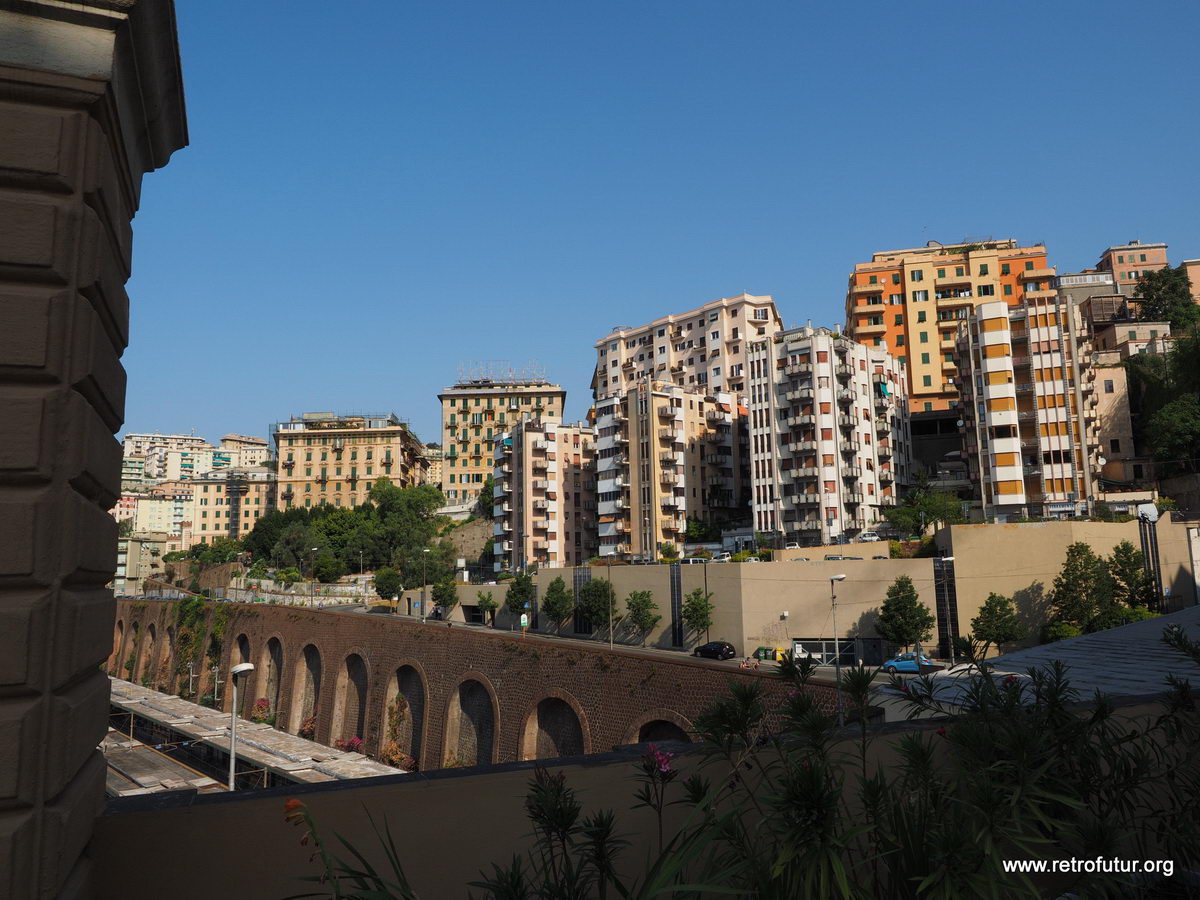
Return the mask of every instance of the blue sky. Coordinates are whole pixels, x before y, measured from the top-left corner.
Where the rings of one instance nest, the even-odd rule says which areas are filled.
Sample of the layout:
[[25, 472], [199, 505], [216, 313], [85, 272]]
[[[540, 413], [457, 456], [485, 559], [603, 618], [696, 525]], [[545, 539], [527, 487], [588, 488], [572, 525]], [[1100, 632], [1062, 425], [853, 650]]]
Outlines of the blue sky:
[[1200, 13], [1192, 3], [1055, 3], [1051, 4], [672, 2], [255, 2], [184, 0], [177, 3], [191, 144], [144, 181], [135, 245], [126, 429], [266, 434], [268, 423], [305, 410], [396, 411], [426, 440], [437, 440], [437, 394], [468, 360], [535, 361], [568, 390], [568, 416], [586, 412], [594, 342], [616, 324], [633, 324], [742, 291], [774, 295], [787, 324], [840, 322], [848, 270], [875, 250], [986, 236], [1045, 242], [1060, 272], [1093, 265], [1102, 248], [1134, 238], [1169, 242], [1171, 261], [1200, 256], [1197, 91], [1194, 48]]

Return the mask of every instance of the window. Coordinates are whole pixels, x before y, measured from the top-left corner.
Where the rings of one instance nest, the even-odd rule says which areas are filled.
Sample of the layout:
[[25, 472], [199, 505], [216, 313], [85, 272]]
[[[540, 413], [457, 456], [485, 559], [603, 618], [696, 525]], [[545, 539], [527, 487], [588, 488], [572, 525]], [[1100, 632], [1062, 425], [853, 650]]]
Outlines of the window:
[[1004, 296], [1012, 296], [1012, 284], [1004, 284], [1003, 287], [1003, 292]]
[[894, 324], [899, 325], [903, 324], [903, 318], [904, 320], [903, 314], [895, 314], [894, 319]]
[[930, 364], [930, 356], [927, 352], [921, 354], [921, 364]]
[[931, 387], [931, 375], [923, 375], [923, 387]]
[[1004, 262], [1001, 266], [1001, 275], [1009, 275], [1011, 272], [1010, 268], [1010, 264]]
[[900, 347], [905, 345], [905, 335], [901, 334], [896, 336], [896, 346]]
[[936, 270], [936, 278], [945, 278], [945, 268], [940, 268]]
[[1107, 379], [1104, 382], [1104, 391], [1106, 394], [1110, 394], [1114, 393], [1115, 388], [1113, 380]]
[[902, 355], [898, 357], [899, 364], [903, 367], [905, 367], [907, 363], [907, 356]]
[[923, 280], [923, 270], [917, 269], [912, 271], [912, 280], [915, 282], [919, 282]]
[[1119, 439], [1110, 439], [1110, 452], [1115, 454], [1120, 453], [1120, 443]]
[[1145, 254], [1140, 254], [1139, 259], [1140, 262], [1146, 262], [1147, 258]]
[[926, 310], [918, 311], [918, 316], [917, 321], [918, 323], [926, 321]]
[[995, 290], [994, 285], [986, 284], [981, 284], [977, 286], [978, 296], [995, 296]]
[[1158, 337], [1158, 333], [1157, 329], [1151, 329], [1150, 332], [1150, 337], [1151, 339], [1155, 339]]
[[1128, 330], [1128, 338], [1131, 340], [1135, 340], [1137, 336], [1136, 330]]
[[1030, 271], [1034, 269], [1034, 261], [1026, 261], [1024, 267], [1026, 271]]
[[924, 412], [933, 412], [933, 406], [932, 402], [924, 402]]
[[868, 284], [872, 284], [872, 285], [877, 283], [877, 276], [873, 275], [869, 276]]
[[919, 332], [919, 342], [923, 344], [928, 342], [929, 334], [927, 331]]
[[982, 276], [989, 274], [989, 264], [984, 263], [979, 265], [978, 274]]
[[955, 273], [956, 277], [961, 277], [965, 275], [965, 270], [963, 266], [957, 266]]
[[912, 293], [912, 298], [913, 302], [924, 302], [928, 300], [928, 290], [914, 290]]
[[1125, 259], [1123, 255], [1118, 255], [1117, 259], [1118, 263], [1124, 263]]
[[899, 285], [901, 282], [900, 273], [892, 273], [891, 280], [893, 285]]
[[903, 301], [903, 295], [901, 294], [894, 293], [889, 295], [889, 305], [902, 305]]

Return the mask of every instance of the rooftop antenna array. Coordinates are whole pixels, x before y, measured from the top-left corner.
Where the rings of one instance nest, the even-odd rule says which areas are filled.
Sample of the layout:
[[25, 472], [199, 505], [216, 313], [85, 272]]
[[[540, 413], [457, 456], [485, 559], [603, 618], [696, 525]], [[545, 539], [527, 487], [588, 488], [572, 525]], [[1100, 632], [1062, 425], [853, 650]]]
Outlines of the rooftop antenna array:
[[508, 360], [476, 360], [460, 362], [458, 366], [458, 383], [462, 384], [483, 382], [515, 384], [530, 383], [546, 383], [546, 370], [534, 359], [530, 359], [524, 366], [517, 366]]

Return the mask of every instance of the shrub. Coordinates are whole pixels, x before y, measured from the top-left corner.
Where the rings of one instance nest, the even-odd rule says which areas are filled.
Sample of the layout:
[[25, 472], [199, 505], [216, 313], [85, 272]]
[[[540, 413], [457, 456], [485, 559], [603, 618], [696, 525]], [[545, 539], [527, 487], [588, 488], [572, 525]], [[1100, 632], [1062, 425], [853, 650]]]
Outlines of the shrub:
[[259, 698], [254, 703], [250, 711], [248, 718], [253, 722], [266, 722], [269, 718], [273, 718], [271, 715], [270, 702], [265, 698]]
[[1041, 643], [1045, 644], [1079, 636], [1083, 633], [1077, 626], [1061, 621], [1054, 621], [1045, 624], [1042, 629], [1041, 636]]
[[347, 752], [361, 753], [363, 745], [362, 737], [357, 736], [353, 736], [346, 739], [341, 739], [335, 740], [334, 744], [335, 748]]
[[317, 724], [317, 720], [316, 716], [309, 716], [302, 721], [297, 731], [297, 735], [302, 738], [312, 740], [315, 736]]

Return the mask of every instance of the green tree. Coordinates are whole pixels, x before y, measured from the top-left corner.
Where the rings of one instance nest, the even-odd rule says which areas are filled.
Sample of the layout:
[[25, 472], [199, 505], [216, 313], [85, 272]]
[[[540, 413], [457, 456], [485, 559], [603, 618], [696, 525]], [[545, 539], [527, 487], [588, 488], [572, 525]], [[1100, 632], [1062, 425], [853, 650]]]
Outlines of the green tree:
[[478, 500], [478, 505], [485, 516], [490, 516], [494, 500], [494, 481], [492, 475], [488, 475], [485, 480], [481, 488]]
[[1085, 631], [1099, 610], [1110, 602], [1112, 597], [1112, 584], [1104, 561], [1095, 554], [1087, 543], [1077, 542], [1069, 545], [1063, 566], [1053, 584], [1051, 599], [1051, 620], [1068, 624]]
[[961, 499], [951, 493], [930, 489], [925, 479], [920, 479], [905, 497], [903, 504], [885, 509], [884, 518], [903, 535], [923, 535], [928, 528], [938, 523], [955, 524], [964, 521]]
[[719, 527], [701, 520], [689, 518], [686, 524], [685, 537], [686, 543], [699, 543], [720, 541], [721, 537], [721, 532]]
[[486, 624], [494, 625], [495, 619], [495, 613], [498, 608], [499, 604], [494, 598], [490, 591], [483, 591], [477, 591], [477, 606], [484, 618]]
[[562, 577], [556, 577], [547, 588], [546, 592], [539, 605], [539, 612], [544, 615], [560, 629], [563, 623], [575, 613], [575, 601], [571, 592], [567, 588]]
[[457, 605], [459, 601], [457, 589], [455, 583], [451, 581], [441, 581], [432, 586], [432, 602], [443, 609], [444, 616], [448, 618], [450, 614]]
[[667, 542], [661, 544], [659, 548], [660, 555], [663, 559], [672, 560], [677, 559], [679, 555], [678, 549], [673, 543]]
[[583, 584], [578, 590], [579, 606], [593, 629], [604, 627], [615, 618], [617, 609], [616, 595], [611, 583], [606, 579], [594, 579]]
[[123, 519], [118, 522], [118, 537], [127, 537], [131, 535], [133, 530], [133, 519], [129, 518], [127, 519]]
[[1183, 332], [1200, 322], [1200, 309], [1192, 299], [1190, 282], [1185, 267], [1181, 266], [1167, 267], [1143, 273], [1137, 281], [1136, 294], [1142, 301], [1140, 317], [1144, 321], [1169, 322], [1173, 331]]
[[284, 567], [275, 572], [274, 579], [285, 586], [289, 586], [301, 580], [303, 576], [297, 568], [293, 567]]
[[657, 614], [658, 606], [654, 601], [652, 591], [648, 590], [637, 590], [630, 593], [626, 599], [627, 619], [640, 633], [643, 647], [645, 646], [646, 636], [662, 619], [661, 615]]
[[680, 614], [683, 622], [687, 628], [697, 635], [702, 631], [707, 636], [712, 626], [714, 609], [713, 594], [699, 587], [685, 595], [681, 608]]
[[333, 583], [346, 574], [346, 569], [341, 560], [330, 549], [324, 549], [313, 558], [313, 575], [320, 583]]
[[519, 615], [527, 610], [532, 603], [535, 593], [533, 579], [528, 574], [520, 573], [513, 578], [507, 589], [505, 599], [505, 606], [512, 615]]
[[884, 639], [907, 649], [911, 645], [923, 643], [931, 638], [935, 621], [934, 617], [919, 599], [918, 593], [910, 577], [905, 574], [897, 577], [888, 589], [876, 623], [876, 632]]
[[262, 559], [257, 559], [250, 567], [246, 573], [246, 578], [251, 579], [263, 579], [267, 577], [268, 573], [268, 567], [266, 561]]
[[1128, 541], [1123, 541], [1115, 546], [1107, 561], [1107, 567], [1112, 586], [1113, 600], [1130, 608], [1137, 607], [1154, 608], [1158, 601], [1152, 581], [1145, 571], [1143, 553]]
[[1182, 469], [1196, 472], [1196, 459], [1200, 452], [1200, 397], [1193, 394], [1186, 394], [1168, 402], [1149, 418], [1146, 433], [1150, 449], [1156, 460], [1166, 464], [1171, 470]]
[[394, 568], [387, 565], [376, 570], [374, 576], [374, 589], [381, 598], [388, 599], [397, 598], [403, 589], [403, 587], [399, 572]]
[[999, 650], [1004, 645], [1023, 639], [1027, 631], [1018, 618], [1015, 606], [1011, 598], [991, 592], [978, 613], [971, 621], [972, 632], [975, 638], [983, 644], [982, 656], [986, 656], [989, 647], [994, 646]]

